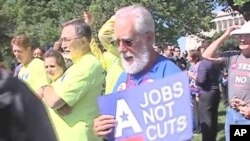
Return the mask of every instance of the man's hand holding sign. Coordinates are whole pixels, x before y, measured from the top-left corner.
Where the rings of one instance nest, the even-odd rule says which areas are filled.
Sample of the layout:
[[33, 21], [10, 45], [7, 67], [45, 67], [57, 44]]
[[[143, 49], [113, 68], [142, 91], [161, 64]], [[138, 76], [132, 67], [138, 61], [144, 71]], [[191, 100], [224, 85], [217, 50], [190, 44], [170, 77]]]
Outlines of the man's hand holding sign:
[[107, 136], [109, 140], [121, 140], [133, 138], [137, 140], [148, 140], [167, 141], [165, 140], [174, 141], [185, 141], [191, 139], [192, 135], [192, 126], [190, 98], [189, 90], [188, 79], [185, 73], [178, 73], [178, 74], [159, 80], [127, 90], [119, 92], [106, 96], [99, 97], [98, 102], [100, 110], [103, 115], [96, 119], [95, 129], [95, 133], [100, 136]]

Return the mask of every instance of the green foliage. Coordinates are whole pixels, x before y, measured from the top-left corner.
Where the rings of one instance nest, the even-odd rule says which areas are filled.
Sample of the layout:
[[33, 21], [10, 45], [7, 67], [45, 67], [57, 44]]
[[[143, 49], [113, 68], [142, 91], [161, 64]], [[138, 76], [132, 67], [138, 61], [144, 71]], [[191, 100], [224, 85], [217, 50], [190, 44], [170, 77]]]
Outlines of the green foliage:
[[250, 2], [250, 0], [234, 0], [234, 5], [239, 5], [240, 6], [244, 5], [244, 3]]
[[199, 35], [200, 31], [207, 31], [211, 28], [210, 22], [213, 17], [211, 11], [215, 9], [216, 3], [212, 2], [209, 3], [201, 0], [166, 0], [168, 1], [160, 0], [110, 0], [106, 1], [102, 0], [36, 0], [38, 1], [30, 0], [0, 0], [0, 36], [2, 40], [0, 44], [9, 45], [10, 38], [20, 33], [25, 33], [31, 36], [35, 46], [40, 46], [45, 47], [52, 43], [60, 37], [60, 29], [62, 23], [70, 19], [82, 17], [83, 10], [88, 10], [93, 14], [94, 20], [92, 27], [93, 31], [93, 36], [97, 39], [97, 33], [104, 22], [112, 16], [117, 8], [127, 5], [138, 3], [143, 5], [149, 9], [152, 13], [156, 23], [156, 42], [170, 42], [175, 43], [179, 37], [191, 34]]
[[[219, 105], [218, 112], [218, 125], [217, 134], [216, 141], [225, 141], [225, 129], [224, 129], [226, 118], [226, 109], [227, 109], [224, 105], [222, 100]], [[202, 141], [202, 135], [200, 134], [193, 136], [192, 141]]]
[[[232, 38], [228, 39], [221, 45], [220, 50], [220, 51], [224, 52], [222, 51], [226, 51], [239, 50], [236, 38], [234, 37], [230, 37]], [[222, 32], [214, 34], [212, 38], [212, 42], [220, 37], [224, 32]]]
[[99, 27], [114, 13], [114, 9], [122, 6], [127, 5], [134, 3], [139, 3], [143, 5], [149, 9], [153, 15], [156, 22], [156, 42], [170, 42], [175, 43], [179, 37], [184, 36], [188, 34], [193, 34], [198, 35], [202, 31], [207, 31], [211, 28], [210, 21], [212, 20], [213, 16], [211, 12], [215, 7], [215, 3], [208, 3], [203, 1], [197, 0], [170, 0], [166, 1], [160, 0], [121, 0], [101, 1], [101, 5], [99, 0], [95, 0], [95, 2], [93, 1], [90, 9], [98, 20], [96, 26]]
[[211, 11], [215, 8], [215, 5], [197, 0], [168, 0], [167, 2], [160, 0], [111, 0], [107, 1], [99, 0], [91, 0], [87, 1], [77, 0], [41, 0], [37, 1], [29, 0], [4, 0], [0, 1], [3, 5], [0, 10], [2, 14], [0, 16], [4, 16], [6, 22], [2, 22], [1, 26], [8, 24], [6, 30], [11, 29], [4, 34], [11, 36], [24, 32], [33, 36], [37, 36], [38, 41], [42, 46], [52, 42], [59, 37], [61, 23], [72, 18], [81, 17], [82, 11], [84, 9], [91, 11], [95, 18], [95, 21], [93, 25], [93, 30], [96, 34], [102, 25], [110, 16], [114, 14], [114, 10], [119, 7], [135, 3], [139, 3], [147, 7], [152, 12], [156, 22], [157, 40], [160, 41], [176, 41], [181, 36], [188, 34], [197, 34], [201, 31], [205, 31], [209, 30], [212, 17]]

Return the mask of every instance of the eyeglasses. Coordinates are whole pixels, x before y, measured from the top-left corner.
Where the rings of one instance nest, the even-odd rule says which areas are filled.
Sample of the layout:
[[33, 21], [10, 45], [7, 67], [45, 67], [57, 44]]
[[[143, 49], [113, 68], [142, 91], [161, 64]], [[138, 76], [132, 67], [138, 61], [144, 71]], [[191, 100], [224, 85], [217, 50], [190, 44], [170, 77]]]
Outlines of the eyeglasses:
[[72, 37], [74, 38], [65, 37], [61, 38], [61, 41], [64, 42], [70, 42], [71, 40], [78, 39], [82, 38], [84, 36], [81, 36], [77, 37]]
[[[133, 46], [133, 45], [136, 40], [132, 39], [117, 39], [112, 42], [116, 47], [119, 47], [121, 44], [121, 42], [124, 46], [129, 47]], [[146, 34], [150, 32], [148, 31], [142, 34], [138, 34], [141, 36], [145, 35]]]
[[246, 34], [248, 35], [240, 35], [236, 37], [236, 38], [239, 43], [243, 42], [246, 43], [250, 43], [250, 35]]
[[121, 45], [121, 41], [123, 45], [127, 47], [131, 47], [133, 45], [134, 41], [135, 40], [129, 39], [118, 39], [114, 41], [113, 42], [116, 47], [119, 47]]

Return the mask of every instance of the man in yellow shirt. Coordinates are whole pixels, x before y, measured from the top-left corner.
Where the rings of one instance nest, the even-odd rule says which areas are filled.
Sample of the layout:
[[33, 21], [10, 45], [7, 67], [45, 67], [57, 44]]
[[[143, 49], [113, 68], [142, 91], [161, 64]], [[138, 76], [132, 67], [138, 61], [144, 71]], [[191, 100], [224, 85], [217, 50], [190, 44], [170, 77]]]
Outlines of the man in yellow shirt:
[[[49, 110], [52, 121], [59, 140], [62, 141], [97, 141], [102, 140], [93, 134], [92, 128], [92, 124], [93, 120], [98, 114], [97, 97], [101, 95], [105, 81], [104, 77], [105, 77], [103, 68], [98, 60], [91, 52], [90, 47], [91, 35], [91, 31], [90, 26], [85, 23], [83, 19], [75, 19], [64, 23], [61, 35], [62, 43], [62, 47], [64, 51], [69, 57], [73, 63], [65, 72], [61, 78], [60, 78], [51, 86], [44, 87], [43, 98], [45, 102], [52, 110]], [[59, 114], [58, 111], [60, 108], [61, 113], [65, 106], [70, 107], [71, 111], [69, 114], [63, 115]]]
[[40, 87], [48, 84], [49, 82], [47, 78], [46, 73], [44, 67], [44, 63], [41, 59], [33, 58], [33, 51], [30, 39], [24, 34], [20, 35], [19, 35], [13, 38], [11, 42], [13, 52], [17, 61], [21, 63], [21, 67], [19, 72], [18, 74], [18, 78], [24, 81], [32, 90], [36, 92]]
[[[98, 58], [106, 72], [106, 81], [105, 94], [108, 94], [112, 92], [116, 82], [121, 73], [122, 73], [123, 69], [121, 65], [121, 62], [119, 53], [116, 47], [112, 44], [114, 33], [114, 20], [112, 16], [111, 19], [106, 22], [101, 28], [98, 34], [98, 37], [102, 45], [105, 49], [105, 51], [101, 51], [101, 50], [97, 45], [93, 38], [90, 44], [91, 50], [91, 52]], [[83, 14], [83, 18], [87, 24], [91, 25], [93, 19], [91, 14], [88, 12], [84, 12]]]

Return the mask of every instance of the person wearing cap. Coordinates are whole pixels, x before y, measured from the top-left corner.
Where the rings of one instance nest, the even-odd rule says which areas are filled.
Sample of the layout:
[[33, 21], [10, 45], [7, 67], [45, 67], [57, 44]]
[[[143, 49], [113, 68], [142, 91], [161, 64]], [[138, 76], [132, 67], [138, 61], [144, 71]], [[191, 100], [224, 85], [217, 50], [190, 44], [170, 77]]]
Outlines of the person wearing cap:
[[[224, 64], [228, 70], [228, 96], [230, 104], [227, 110], [225, 126], [226, 141], [229, 141], [230, 125], [235, 125], [246, 124], [250, 125], [250, 91], [249, 87], [250, 83], [250, 29], [250, 20], [240, 27], [236, 26], [233, 26], [227, 29], [222, 36], [221, 36], [216, 40], [206, 49], [202, 55], [206, 59], [208, 59], [220, 63], [224, 63]], [[223, 42], [231, 36], [235, 36], [237, 39], [239, 45], [240, 53], [228, 54], [219, 55], [217, 52]]]

